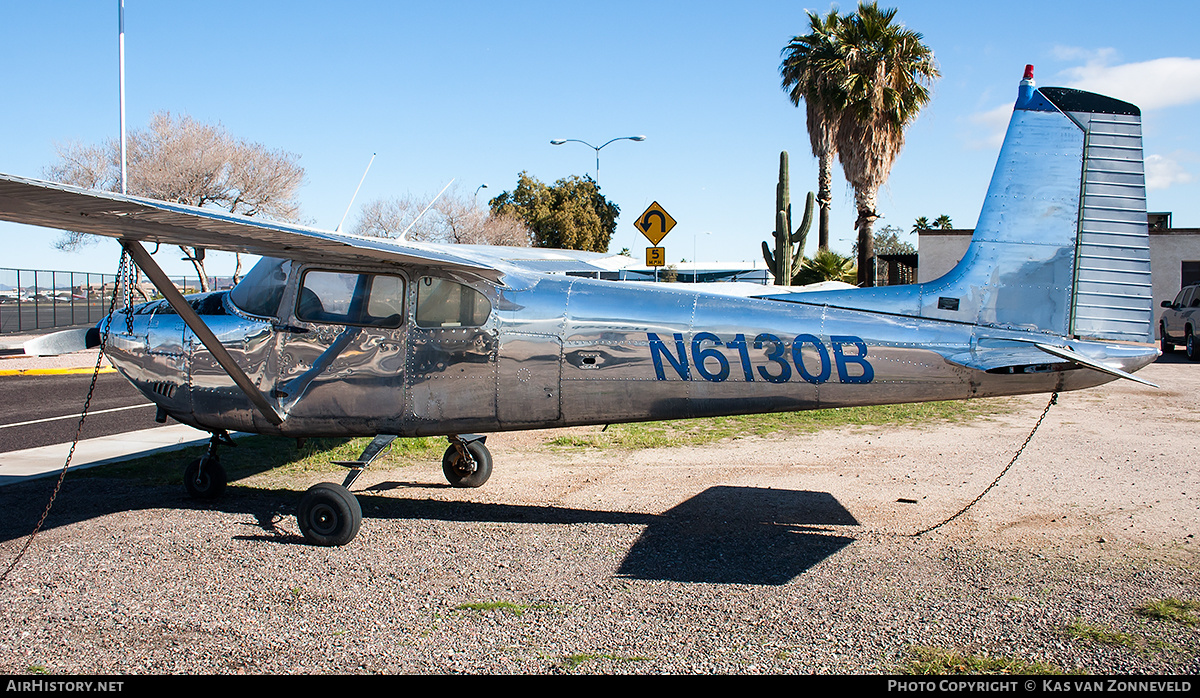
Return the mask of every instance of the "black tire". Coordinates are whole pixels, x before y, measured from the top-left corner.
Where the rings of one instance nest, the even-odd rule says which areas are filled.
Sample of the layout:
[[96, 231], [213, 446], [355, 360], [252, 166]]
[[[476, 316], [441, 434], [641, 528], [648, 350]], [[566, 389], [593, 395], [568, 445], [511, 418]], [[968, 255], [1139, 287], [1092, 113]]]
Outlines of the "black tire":
[[1189, 329], [1185, 337], [1185, 354], [1190, 361], [1195, 361], [1200, 360], [1200, 346], [1191, 330]]
[[465, 449], [474, 463], [464, 462], [456, 446], [452, 444], [448, 447], [443, 457], [443, 472], [449, 483], [455, 487], [473, 488], [482, 486], [489, 479], [492, 469], [492, 461], [490, 453], [483, 442], [476, 441], [465, 444]]
[[227, 482], [227, 476], [218, 459], [215, 455], [211, 457], [207, 456], [193, 460], [186, 468], [184, 474], [184, 485], [188, 496], [195, 499], [210, 500], [219, 498], [224, 492]]
[[1164, 327], [1160, 323], [1160, 348], [1163, 355], [1167, 355], [1173, 352], [1175, 348], [1174, 343], [1170, 341]]
[[321, 546], [342, 546], [354, 539], [360, 527], [362, 519], [361, 507], [356, 497], [345, 488], [335, 483], [318, 483], [307, 490], [300, 500], [297, 513], [299, 527], [305, 539], [311, 544]]

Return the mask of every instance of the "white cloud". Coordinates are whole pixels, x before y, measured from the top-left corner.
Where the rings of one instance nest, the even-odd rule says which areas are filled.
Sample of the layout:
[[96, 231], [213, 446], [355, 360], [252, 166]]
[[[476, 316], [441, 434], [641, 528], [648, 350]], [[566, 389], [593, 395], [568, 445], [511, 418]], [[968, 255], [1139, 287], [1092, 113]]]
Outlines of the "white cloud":
[[1082, 60], [1090, 64], [1094, 63], [1106, 65], [1118, 55], [1114, 48], [1087, 49], [1079, 47], [1056, 45], [1051, 52], [1054, 58], [1064, 61], [1075, 61]]
[[1064, 70], [1061, 74], [1067, 86], [1110, 96], [1130, 102], [1145, 110], [1188, 104], [1200, 101], [1200, 59], [1181, 57], [1160, 58], [1142, 62], [1110, 65], [1109, 61], [1115, 54], [1110, 48], [1090, 52], [1060, 48], [1066, 56], [1086, 59], [1085, 65]]
[[968, 141], [967, 146], [972, 149], [982, 149], [995, 150], [1001, 146], [1013, 111], [1013, 104], [1009, 102], [989, 110], [975, 113], [968, 116], [968, 121], [977, 127], [976, 131]]
[[1148, 190], [1166, 189], [1175, 184], [1186, 184], [1195, 180], [1195, 176], [1181, 165], [1176, 158], [1180, 154], [1174, 153], [1170, 156], [1154, 154], [1145, 157], [1146, 186]]

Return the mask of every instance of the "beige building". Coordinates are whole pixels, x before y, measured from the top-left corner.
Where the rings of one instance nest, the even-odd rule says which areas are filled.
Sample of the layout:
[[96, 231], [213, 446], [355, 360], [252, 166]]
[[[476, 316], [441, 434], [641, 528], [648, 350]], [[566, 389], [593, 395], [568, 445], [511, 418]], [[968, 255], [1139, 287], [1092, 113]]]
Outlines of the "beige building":
[[[1200, 282], [1200, 228], [1172, 228], [1170, 213], [1149, 213], [1149, 224], [1153, 303], [1156, 327], [1163, 300], [1172, 300], [1182, 286]], [[919, 232], [918, 245], [919, 262], [918, 271], [918, 282], [931, 281], [945, 274], [965, 255], [973, 231], [969, 229], [925, 230]]]

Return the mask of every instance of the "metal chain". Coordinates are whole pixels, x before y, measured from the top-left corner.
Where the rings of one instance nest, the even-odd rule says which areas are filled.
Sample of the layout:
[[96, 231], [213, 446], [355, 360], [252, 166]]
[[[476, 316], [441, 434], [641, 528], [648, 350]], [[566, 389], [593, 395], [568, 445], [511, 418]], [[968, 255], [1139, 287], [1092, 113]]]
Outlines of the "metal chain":
[[1015, 464], [1038, 430], [1051, 407], [1057, 403], [1058, 391], [1056, 390], [1052, 394], [1047, 405], [1024, 442], [1018, 449], [1008, 464], [996, 477], [988, 487], [956, 513], [936, 524], [910, 535], [910, 537], [919, 537], [945, 525], [963, 514], [977, 503], [998, 484], [1001, 479]]
[[126, 263], [127, 252], [123, 249], [121, 262], [118, 271], [118, 275], [122, 289], [123, 312], [126, 320], [127, 334], [132, 334], [133, 330], [132, 319], [133, 294], [138, 282], [139, 269], [130, 261]]
[[[107, 315], [109, 321], [105, 326], [98, 349], [97, 360], [74, 438], [48, 502], [37, 523], [19, 552], [0, 576], [0, 582], [5, 581], [10, 573], [19, 563], [41, 529], [59, 493], [77, 446], [81, 438], [82, 431], [91, 403], [104, 357], [104, 350], [110, 333], [112, 316], [115, 309], [118, 293], [114, 286]], [[132, 262], [128, 260], [126, 252], [122, 251], [117, 277], [119, 280], [127, 265], [132, 266]]]

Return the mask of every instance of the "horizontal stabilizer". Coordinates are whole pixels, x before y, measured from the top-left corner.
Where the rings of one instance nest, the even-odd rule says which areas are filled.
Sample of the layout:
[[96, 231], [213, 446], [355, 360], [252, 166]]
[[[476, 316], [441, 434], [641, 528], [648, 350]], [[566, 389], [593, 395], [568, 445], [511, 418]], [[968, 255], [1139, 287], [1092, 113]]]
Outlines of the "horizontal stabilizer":
[[1103, 364], [1064, 347], [1038, 343], [1034, 346], [1049, 354], [1066, 360], [1084, 367], [1099, 371], [1114, 376], [1131, 380], [1152, 387], [1158, 388], [1159, 386], [1129, 373]]
[[993, 348], [979, 348], [947, 356], [946, 360], [956, 365], [980, 371], [1023, 373], [1041, 366], [1050, 366], [1058, 364], [1072, 364], [1154, 387], [1158, 386], [1120, 369], [1107, 365], [1063, 346], [1012, 338], [1004, 341], [1017, 342], [1022, 346], [1008, 346]]
[[1044, 352], [1040, 351], [1033, 346], [1019, 346], [993, 349], [977, 349], [952, 355], [945, 358], [950, 362], [963, 367], [981, 371], [990, 371], [1010, 367], [1070, 363], [1066, 360], [1049, 358]]

